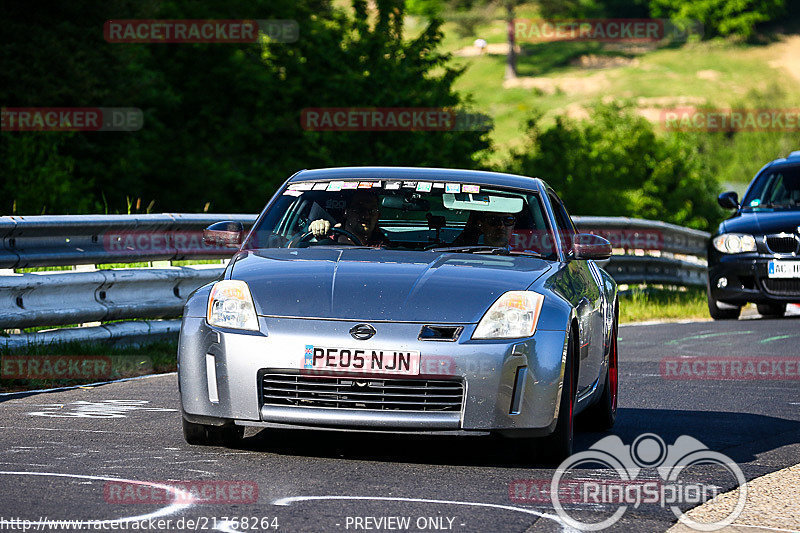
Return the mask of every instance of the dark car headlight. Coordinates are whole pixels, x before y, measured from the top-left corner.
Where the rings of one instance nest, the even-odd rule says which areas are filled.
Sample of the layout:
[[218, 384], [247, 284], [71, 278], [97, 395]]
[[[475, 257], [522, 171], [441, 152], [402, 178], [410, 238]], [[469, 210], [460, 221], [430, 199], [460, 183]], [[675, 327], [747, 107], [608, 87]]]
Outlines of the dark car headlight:
[[229, 328], [259, 331], [259, 326], [251, 294], [246, 282], [239, 280], [223, 280], [214, 284], [209, 295], [207, 315], [207, 321], [210, 325]]
[[532, 291], [510, 291], [503, 294], [489, 309], [480, 321], [472, 336], [473, 339], [516, 338], [530, 337], [534, 334], [545, 296]]
[[747, 234], [727, 233], [714, 237], [712, 242], [715, 249], [721, 253], [734, 254], [748, 252], [753, 252], [757, 251], [755, 238], [751, 235]]

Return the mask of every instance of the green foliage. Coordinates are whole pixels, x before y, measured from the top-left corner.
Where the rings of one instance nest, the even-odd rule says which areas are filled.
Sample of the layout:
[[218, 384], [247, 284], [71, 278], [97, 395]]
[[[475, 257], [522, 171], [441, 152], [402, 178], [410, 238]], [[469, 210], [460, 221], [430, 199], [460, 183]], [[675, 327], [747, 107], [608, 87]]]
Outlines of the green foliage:
[[640, 288], [636, 287], [620, 293], [620, 322], [625, 323], [655, 320], [670, 320], [700, 318], [708, 318], [708, 305], [705, 289], [694, 287], [681, 288], [671, 287], [658, 288], [653, 287]]
[[407, 13], [414, 15], [430, 18], [434, 18], [440, 16], [445, 9], [445, 0], [406, 0], [405, 6]]
[[73, 175], [75, 162], [72, 157], [59, 155], [59, 151], [63, 149], [71, 139], [71, 134], [65, 133], [1, 132], [0, 137], [0, 161], [3, 161], [0, 183], [0, 213], [7, 214], [50, 214], [57, 213], [72, 214], [86, 212], [92, 205], [87, 194], [92, 184], [83, 181]]
[[700, 21], [704, 26], [706, 36], [722, 35], [720, 36], [737, 35], [747, 39], [752, 35], [757, 24], [773, 20], [785, 12], [784, 0], [650, 0], [651, 12], [654, 17], [661, 17], [670, 18], [678, 22]]
[[[252, 212], [260, 210], [279, 184], [298, 169], [328, 166], [382, 164], [478, 167], [489, 144], [486, 132], [305, 132], [300, 121], [302, 109], [325, 107], [466, 107], [467, 102], [451, 88], [462, 71], [448, 66], [448, 56], [436, 51], [442, 38], [438, 22], [432, 22], [415, 40], [403, 39], [403, 0], [378, 0], [372, 10], [364, 0], [353, 0], [352, 9], [333, 9], [327, 0], [231, 0], [224, 3], [202, 0], [190, 3], [174, 1], [76, 0], [68, 3], [47, 1], [34, 12], [23, 1], [10, 2], [4, 13], [5, 28], [0, 45], [0, 102], [11, 107], [139, 107], [144, 113], [144, 128], [135, 132], [4, 133], [0, 167], [4, 211], [18, 198], [18, 213], [38, 214], [46, 204], [48, 212], [127, 212], [129, 199], [141, 199], [141, 205], [155, 211], [183, 211]], [[292, 19], [298, 22], [301, 36], [296, 43], [186, 44], [111, 44], [104, 41], [102, 29], [106, 19]]]
[[633, 18], [643, 18], [648, 16], [648, 0], [537, 0], [543, 18], [583, 18], [606, 17]]
[[721, 220], [722, 214], [716, 203], [719, 186], [714, 176], [704, 167], [691, 144], [681, 135], [665, 137], [657, 136], [650, 122], [615, 104], [595, 107], [590, 121], [580, 123], [560, 116], [550, 128], [543, 128], [536, 116], [528, 122], [527, 146], [513, 153], [510, 165], [512, 171], [529, 176], [542, 177], [556, 190], [574, 215], [628, 216], [659, 220], [699, 229], [709, 229]]
[[[745, 185], [750, 182], [761, 167], [772, 160], [787, 156], [790, 152], [800, 149], [800, 141], [796, 132], [788, 128], [784, 131], [738, 131], [700, 132], [690, 135], [691, 142], [696, 145], [700, 155], [707, 164], [710, 170], [727, 189], [738, 185], [738, 192], [743, 192]], [[752, 91], [731, 105], [731, 109], [748, 110], [791, 110], [797, 106], [792, 98], [776, 85], [772, 84], [762, 91]]]

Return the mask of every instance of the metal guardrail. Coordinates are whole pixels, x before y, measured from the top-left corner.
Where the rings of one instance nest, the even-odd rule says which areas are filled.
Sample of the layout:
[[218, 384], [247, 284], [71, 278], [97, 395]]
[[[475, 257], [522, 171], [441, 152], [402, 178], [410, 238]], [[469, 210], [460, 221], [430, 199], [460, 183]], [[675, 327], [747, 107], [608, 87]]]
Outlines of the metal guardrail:
[[220, 265], [198, 265], [184, 267], [100, 270], [89, 272], [51, 272], [16, 274], [0, 277], [0, 328], [5, 329], [49, 325], [61, 325], [138, 318], [163, 318], [179, 316], [188, 295], [197, 288], [219, 278], [224, 270]]
[[[0, 269], [20, 269], [30, 267], [83, 265], [221, 258], [230, 257], [235, 249], [207, 247], [202, 241], [202, 230], [213, 222], [235, 219], [250, 228], [256, 219], [255, 215], [196, 214], [159, 214], [155, 215], [105, 215], [0, 217]], [[196, 265], [182, 267], [111, 269], [80, 271], [13, 273], [0, 275], [0, 330], [129, 319], [173, 318], [179, 316], [188, 295], [197, 288], [218, 278], [224, 270], [221, 265]], [[617, 217], [573, 217], [579, 230], [599, 234], [609, 239], [615, 249], [625, 251], [626, 255], [614, 255], [603, 267], [620, 283], [656, 283], [674, 285], [704, 285], [706, 277], [705, 254], [709, 234], [663, 222]], [[174, 336], [180, 323], [174, 320], [140, 321], [30, 333], [19, 333], [0, 338], [0, 344], [17, 349], [33, 342], [89, 341], [102, 340], [139, 342], [143, 339]]]
[[151, 214], [146, 215], [93, 215], [7, 216], [0, 217], [0, 237], [2, 244], [0, 251], [0, 268], [13, 269], [32, 267], [117, 263], [144, 261], [165, 261], [191, 259], [208, 259], [229, 257], [234, 251], [230, 249], [205, 246], [202, 241], [202, 229], [219, 220], [240, 220], [248, 229], [255, 221], [257, 215], [195, 214]]
[[612, 217], [576, 216], [572, 219], [579, 230], [597, 233], [609, 237], [615, 248], [654, 250], [666, 253], [689, 255], [705, 258], [710, 233], [679, 226], [665, 222], [623, 217]]

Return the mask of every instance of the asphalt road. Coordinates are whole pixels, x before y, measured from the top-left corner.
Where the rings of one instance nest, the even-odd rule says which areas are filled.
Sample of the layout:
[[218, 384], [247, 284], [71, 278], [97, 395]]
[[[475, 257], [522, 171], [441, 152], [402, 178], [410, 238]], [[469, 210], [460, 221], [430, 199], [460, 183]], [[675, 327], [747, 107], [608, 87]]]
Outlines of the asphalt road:
[[[153, 518], [139, 523], [139, 530], [168, 530], [275, 531], [329, 531], [395, 530], [399, 523], [387, 517], [409, 518], [409, 531], [559, 531], [567, 529], [550, 503], [536, 503], [513, 495], [516, 480], [543, 480], [549, 484], [554, 469], [523, 464], [510, 451], [511, 443], [485, 438], [379, 435], [318, 431], [248, 430], [248, 436], [238, 449], [191, 447], [182, 440], [175, 374], [86, 388], [38, 394], [0, 401], [0, 530], [13, 530], [9, 519], [44, 520], [110, 520], [135, 517]], [[686, 379], [687, 366], [668, 367], [664, 359], [692, 356], [758, 358], [774, 365], [800, 354], [800, 317], [782, 319], [621, 327], [620, 334], [620, 410], [614, 434], [630, 445], [642, 433], [655, 433], [669, 445], [685, 434], [734, 459], [748, 479], [800, 462], [800, 380], [772, 375], [755, 379], [746, 372], [734, 380]], [[151, 485], [169, 483], [192, 490], [173, 481], [239, 482], [216, 494], [214, 503], [166, 502]], [[677, 521], [671, 511], [653, 503], [629, 509], [609, 531], [664, 531]], [[736, 486], [733, 477], [712, 465], [691, 470], [691, 478], [727, 490]], [[575, 503], [567, 506], [574, 517], [588, 521], [607, 515], [617, 507]], [[576, 452], [584, 451], [608, 434], [580, 430], [576, 437]], [[136, 495], [145, 501], [132, 504], [113, 490], [143, 488], [151, 492]], [[258, 490], [255, 504], [234, 491], [237, 486]], [[584, 475], [602, 477], [602, 471], [586, 469]], [[235, 517], [248, 517], [248, 524], [230, 521]], [[131, 519], [118, 528], [135, 529]], [[60, 530], [78, 530], [76, 524]]]

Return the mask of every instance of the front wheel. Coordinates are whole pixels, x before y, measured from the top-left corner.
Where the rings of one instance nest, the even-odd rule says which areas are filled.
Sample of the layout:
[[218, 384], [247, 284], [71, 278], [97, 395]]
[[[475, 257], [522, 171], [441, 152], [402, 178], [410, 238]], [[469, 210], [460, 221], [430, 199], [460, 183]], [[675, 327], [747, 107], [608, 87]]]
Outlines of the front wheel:
[[244, 427], [231, 424], [220, 426], [214, 426], [194, 423], [182, 418], [183, 430], [183, 434], [187, 443], [193, 445], [210, 446], [210, 445], [233, 446], [240, 442], [244, 434]]
[[738, 319], [741, 312], [741, 307], [718, 301], [713, 297], [709, 286], [707, 286], [707, 295], [709, 312], [711, 317], [715, 320], [734, 320]]
[[561, 462], [572, 454], [574, 430], [574, 409], [576, 394], [576, 378], [574, 370], [574, 340], [571, 333], [568, 339], [568, 345], [561, 396], [559, 403], [559, 412], [555, 429], [549, 436], [537, 439], [536, 446], [538, 451], [537, 458], [546, 463], [557, 464]]
[[608, 365], [603, 393], [599, 400], [584, 411], [580, 416], [588, 428], [597, 431], [606, 431], [612, 428], [615, 422], [617, 411], [618, 385], [618, 356], [617, 325], [615, 322], [612, 332], [612, 337]]

